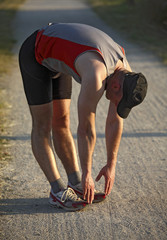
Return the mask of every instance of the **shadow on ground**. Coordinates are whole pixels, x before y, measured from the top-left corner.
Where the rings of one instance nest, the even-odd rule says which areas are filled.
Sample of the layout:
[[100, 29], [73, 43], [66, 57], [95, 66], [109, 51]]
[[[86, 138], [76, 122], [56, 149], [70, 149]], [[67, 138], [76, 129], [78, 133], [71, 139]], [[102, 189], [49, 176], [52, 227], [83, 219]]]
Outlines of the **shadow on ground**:
[[[123, 138], [141, 138], [139, 137], [143, 138], [144, 136], [144, 138], [155, 137], [167, 137], [167, 132], [136, 132], [132, 133], [124, 132], [122, 135]], [[11, 140], [17, 141], [18, 140], [24, 141], [28, 141], [32, 138], [31, 137], [30, 135], [16, 136], [11, 136], [3, 135], [5, 136], [0, 136], [0, 139]], [[101, 133], [97, 132], [96, 135], [97, 133], [97, 138], [105, 138], [105, 134], [103, 133]], [[77, 134], [73, 134], [74, 139], [77, 139]]]
[[45, 213], [61, 213], [65, 212], [64, 210], [59, 208], [53, 207], [48, 205], [48, 198], [21, 198], [19, 199], [6, 199], [0, 200], [0, 215], [9, 215], [24, 214], [28, 214]]

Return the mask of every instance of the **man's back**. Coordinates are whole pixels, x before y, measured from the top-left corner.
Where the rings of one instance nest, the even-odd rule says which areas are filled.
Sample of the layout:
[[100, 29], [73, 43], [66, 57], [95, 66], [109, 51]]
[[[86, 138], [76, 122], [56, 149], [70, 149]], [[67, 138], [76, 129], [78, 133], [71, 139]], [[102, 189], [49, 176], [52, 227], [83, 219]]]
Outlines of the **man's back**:
[[77, 82], [81, 82], [80, 77], [75, 68], [75, 62], [78, 57], [82, 54], [88, 51], [95, 51], [99, 53], [102, 57], [106, 66], [108, 75], [114, 72], [115, 66], [119, 59], [126, 59], [124, 53], [123, 49], [116, 43], [106, 34], [100, 30], [90, 26], [82, 24], [74, 23], [57, 23], [46, 26], [40, 30], [37, 36], [36, 45], [36, 58], [39, 63], [47, 67], [52, 71], [56, 71], [65, 73], [73, 76]]

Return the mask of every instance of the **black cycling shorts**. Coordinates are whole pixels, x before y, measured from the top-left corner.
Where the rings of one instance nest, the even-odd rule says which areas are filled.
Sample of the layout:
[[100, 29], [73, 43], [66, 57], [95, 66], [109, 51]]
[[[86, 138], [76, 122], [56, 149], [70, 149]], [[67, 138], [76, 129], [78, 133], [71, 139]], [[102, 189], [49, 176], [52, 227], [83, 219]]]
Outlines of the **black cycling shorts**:
[[35, 43], [36, 37], [38, 30], [25, 40], [21, 47], [19, 54], [19, 61], [20, 69], [23, 81], [24, 88], [27, 99], [29, 105], [38, 105], [48, 103], [53, 100], [60, 99], [71, 99], [72, 87], [72, 77], [63, 73], [53, 72], [48, 69], [37, 62], [35, 58]]

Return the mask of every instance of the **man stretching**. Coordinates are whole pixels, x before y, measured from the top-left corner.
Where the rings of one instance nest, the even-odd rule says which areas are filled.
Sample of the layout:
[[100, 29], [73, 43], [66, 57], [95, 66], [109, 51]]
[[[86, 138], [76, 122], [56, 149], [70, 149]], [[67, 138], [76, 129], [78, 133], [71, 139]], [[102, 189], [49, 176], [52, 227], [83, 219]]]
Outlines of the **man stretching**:
[[[124, 49], [115, 42], [105, 33], [93, 27], [84, 24], [66, 23], [56, 23], [43, 27], [27, 38], [20, 49], [19, 60], [24, 87], [32, 118], [32, 147], [33, 153], [51, 186], [49, 202], [53, 205], [69, 210], [79, 210], [86, 206], [86, 203], [99, 202], [104, 200], [105, 196], [110, 194], [115, 178], [115, 170], [118, 150], [120, 143], [123, 126], [123, 118], [127, 117], [131, 109], [142, 102], [147, 92], [147, 82], [144, 76], [140, 73], [136, 73], [132, 72], [125, 55]], [[104, 92], [106, 97], [110, 101], [106, 123], [106, 128], [105, 132], [107, 155], [105, 164], [97, 176], [96, 182], [104, 175], [105, 181], [104, 193], [99, 192], [94, 189], [94, 181], [91, 174], [92, 164], [92, 155], [94, 150], [96, 139], [95, 121], [96, 107]], [[72, 76], [81, 86], [78, 101], [78, 116], [79, 120], [77, 136], [79, 156], [82, 170], [82, 175], [80, 175], [76, 151], [73, 138], [70, 129], [70, 108], [72, 85]], [[57, 168], [53, 148], [62, 162], [68, 177], [68, 188], [63, 182]], [[54, 146], [52, 146], [51, 135], [52, 137]]]

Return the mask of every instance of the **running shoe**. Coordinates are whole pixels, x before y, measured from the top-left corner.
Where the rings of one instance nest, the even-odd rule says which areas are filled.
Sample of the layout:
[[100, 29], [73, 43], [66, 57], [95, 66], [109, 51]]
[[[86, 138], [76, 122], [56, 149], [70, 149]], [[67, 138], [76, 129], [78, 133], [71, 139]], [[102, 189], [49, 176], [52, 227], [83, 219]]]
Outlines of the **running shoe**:
[[[83, 192], [81, 183], [80, 183], [76, 185], [72, 185], [69, 181], [68, 183], [68, 187], [72, 188], [75, 192], [79, 198], [83, 199]], [[99, 192], [101, 191], [94, 190], [94, 199], [92, 203], [98, 203], [104, 200], [105, 200], [106, 196], [104, 192]]]
[[70, 211], [77, 211], [82, 209], [88, 204], [85, 201], [79, 198], [78, 197], [72, 188], [68, 187], [68, 188], [57, 193], [56, 194], [51, 190], [49, 199], [49, 203], [53, 206], [54, 206], [65, 209], [65, 210]]

